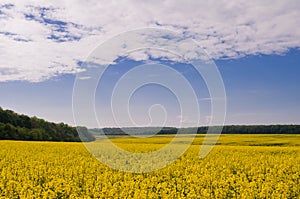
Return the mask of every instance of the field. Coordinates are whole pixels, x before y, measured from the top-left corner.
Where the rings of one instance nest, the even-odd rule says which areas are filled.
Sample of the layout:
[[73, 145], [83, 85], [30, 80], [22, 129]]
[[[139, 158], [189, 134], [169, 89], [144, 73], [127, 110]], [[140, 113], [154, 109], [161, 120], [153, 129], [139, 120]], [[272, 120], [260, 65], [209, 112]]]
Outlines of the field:
[[[167, 167], [150, 173], [142, 173], [138, 174], [122, 172], [112, 169], [96, 160], [86, 149], [83, 143], [45, 142], [0, 141], [0, 198], [300, 198], [300, 135], [222, 135], [217, 144], [209, 155], [202, 159], [198, 158], [199, 150], [204, 137], [199, 135], [188, 150], [183, 156]], [[140, 139], [124, 137], [113, 137], [113, 142], [126, 150], [143, 152], [155, 150], [170, 142], [172, 136], [157, 136], [152, 138], [144, 138]], [[108, 142], [104, 140], [99, 142]]]

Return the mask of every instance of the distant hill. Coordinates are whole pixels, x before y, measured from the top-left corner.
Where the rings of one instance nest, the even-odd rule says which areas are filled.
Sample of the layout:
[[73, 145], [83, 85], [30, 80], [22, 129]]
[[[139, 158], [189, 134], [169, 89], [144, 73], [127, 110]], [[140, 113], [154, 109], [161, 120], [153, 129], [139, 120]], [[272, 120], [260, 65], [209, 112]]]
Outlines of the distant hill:
[[[300, 134], [300, 125], [232, 125], [228, 126], [224, 126], [221, 134]], [[164, 128], [156, 127], [126, 127], [121, 129], [119, 128], [114, 128], [92, 129], [89, 130], [95, 135], [104, 135], [102, 134], [111, 135], [127, 135], [126, 132], [135, 135], [146, 135], [153, 134], [153, 132], [158, 132], [157, 134], [161, 135], [166, 134], [176, 134], [179, 129], [172, 127], [162, 127]], [[197, 129], [197, 134], [206, 134], [208, 127], [204, 127], [192, 128], [181, 128], [180, 131], [181, 134], [188, 134], [195, 133], [195, 129]]]
[[57, 123], [48, 122], [42, 119], [35, 117], [30, 117], [22, 114], [22, 115], [16, 113], [10, 110], [3, 110], [0, 106], [0, 140], [22, 140], [45, 141], [66, 141], [70, 142], [91, 141], [95, 140], [94, 136], [88, 132], [87, 128], [83, 127], [79, 127], [82, 136], [82, 140], [81, 140], [75, 127], [72, 127], [66, 124], [62, 123], [56, 124]]

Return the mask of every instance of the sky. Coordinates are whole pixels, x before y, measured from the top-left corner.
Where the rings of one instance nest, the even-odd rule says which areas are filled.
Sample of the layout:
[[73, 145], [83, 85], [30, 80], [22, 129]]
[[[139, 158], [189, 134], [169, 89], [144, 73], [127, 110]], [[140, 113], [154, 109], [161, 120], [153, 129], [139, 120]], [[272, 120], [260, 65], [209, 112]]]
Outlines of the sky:
[[[172, 31], [186, 39], [192, 39], [201, 47], [220, 72], [226, 93], [226, 115], [225, 124], [300, 124], [300, 94], [299, 90], [300, 80], [300, 6], [298, 0], [282, 1], [170, 1], [78, 1], [61, 0], [46, 1], [11, 1], [1, 0], [0, 5], [0, 106], [21, 113], [40, 117], [50, 121], [67, 123], [76, 126], [73, 118], [72, 99], [76, 76], [82, 72], [89, 56], [100, 46], [111, 38], [121, 35], [129, 31], [145, 28], [156, 28]], [[110, 97], [114, 86], [120, 77], [134, 67], [149, 63], [153, 69], [159, 64], [165, 64], [178, 71], [188, 80], [195, 92], [201, 112], [200, 125], [207, 125], [211, 117], [211, 109], [210, 96], [203, 80], [191, 66], [174, 56], [161, 51], [142, 50], [131, 53], [125, 58], [113, 51], [118, 48], [109, 42], [108, 52], [103, 52], [107, 59], [98, 60], [99, 65], [111, 64], [97, 87], [95, 98], [95, 112], [103, 126], [116, 126], [109, 109], [111, 101]], [[180, 112], [180, 101], [176, 100], [176, 95], [166, 88], [156, 85], [146, 85], [133, 94], [129, 108], [136, 124], [141, 126], [165, 124], [169, 126], [176, 126], [181, 122], [186, 126], [192, 126], [196, 122], [190, 117], [183, 118]], [[173, 35], [159, 35], [159, 41], [154, 32], [149, 31], [147, 36], [158, 42], [155, 47], [176, 46]], [[144, 38], [131, 36], [128, 43], [123, 48], [144, 44]], [[191, 59], [197, 58], [198, 54], [188, 54], [184, 45], [177, 45], [176, 52], [184, 54]], [[86, 118], [82, 125], [98, 127], [95, 123]], [[176, 80], [170, 73], [168, 78]], [[165, 111], [169, 112], [166, 122]], [[121, 44], [123, 40], [117, 40], [117, 44]], [[178, 88], [186, 89], [178, 83]], [[108, 62], [111, 58], [114, 62]], [[144, 76], [150, 75], [151, 71]]]

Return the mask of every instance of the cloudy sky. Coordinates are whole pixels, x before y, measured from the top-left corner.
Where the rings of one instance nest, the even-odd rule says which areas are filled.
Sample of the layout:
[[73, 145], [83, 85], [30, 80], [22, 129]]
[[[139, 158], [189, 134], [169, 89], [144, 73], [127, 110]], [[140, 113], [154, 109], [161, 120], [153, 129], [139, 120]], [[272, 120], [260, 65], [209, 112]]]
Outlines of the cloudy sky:
[[[38, 1], [34, 0], [16, 1], [1, 0], [0, 5], [0, 106], [33, 116], [34, 115], [56, 122], [62, 121], [70, 124], [74, 124], [72, 113], [72, 98], [73, 86], [76, 74], [82, 70], [82, 65], [93, 50], [109, 39], [124, 32], [141, 28], [161, 28], [173, 31], [185, 38], [191, 38], [201, 46], [210, 58], [214, 60], [223, 78], [227, 96], [227, 111], [226, 124], [259, 124], [282, 123], [300, 123], [300, 95], [299, 91], [300, 79], [300, 5], [298, 0], [274, 1], [163, 1], [105, 1], [91, 0], [87, 1], [69, 0]], [[166, 91], [149, 87], [135, 97], [144, 103], [136, 105], [138, 111], [152, 104], [170, 102]], [[155, 57], [156, 62], [160, 61], [166, 63], [177, 60], [171, 57], [150, 56], [143, 54], [138, 56], [130, 56], [122, 63], [115, 62], [117, 69], [111, 69], [111, 75]], [[209, 96], [199, 94], [199, 102], [203, 107], [203, 125], [210, 115], [205, 107], [209, 107]], [[110, 88], [113, 81], [109, 80], [120, 76], [111, 76], [107, 73], [107, 84], [98, 95]], [[182, 120], [176, 111], [171, 114], [170, 125], [176, 125], [176, 120]], [[156, 94], [155, 100], [160, 96], [164, 96], [162, 102], [148, 100], [147, 93]], [[137, 112], [137, 118], [141, 119], [139, 124], [144, 125], [142, 113]], [[178, 68], [185, 68], [184, 64], [172, 63]], [[112, 121], [108, 121], [105, 125], [110, 126], [114, 125]], [[99, 106], [107, 104], [99, 99]], [[106, 115], [100, 111], [99, 115]], [[193, 85], [197, 85], [196, 79]]]

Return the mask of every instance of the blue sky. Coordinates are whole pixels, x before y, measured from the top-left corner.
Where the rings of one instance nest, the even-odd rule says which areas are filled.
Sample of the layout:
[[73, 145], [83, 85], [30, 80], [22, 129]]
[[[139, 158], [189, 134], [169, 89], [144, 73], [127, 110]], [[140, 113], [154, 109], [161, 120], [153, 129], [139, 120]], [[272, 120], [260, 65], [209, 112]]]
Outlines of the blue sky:
[[[300, 50], [292, 50], [284, 55], [266, 55], [248, 56], [240, 59], [220, 60], [215, 61], [222, 75], [225, 86], [227, 97], [227, 111], [226, 124], [300, 124], [300, 93], [298, 88], [300, 84], [299, 74], [300, 74]], [[34, 115], [53, 121], [58, 122], [62, 121], [70, 124], [74, 124], [72, 113], [72, 94], [75, 75], [62, 75], [46, 81], [34, 83], [23, 81], [1, 82], [0, 87], [1, 97], [0, 102], [2, 107], [10, 109], [33, 116]], [[169, 106], [177, 103], [171, 93], [162, 88], [153, 86], [150, 86], [142, 92], [137, 92], [135, 98], [137, 104], [133, 104], [140, 109], [141, 107], [148, 108], [151, 103], [160, 103], [166, 105], [168, 110], [172, 110]], [[111, 91], [112, 82], [120, 76], [106, 75], [103, 84], [109, 88], [97, 93], [96, 100], [97, 98], [98, 115], [102, 115], [101, 111], [109, 105], [108, 101], [101, 102], [101, 96], [107, 96]], [[203, 101], [200, 105], [209, 107], [208, 101]], [[129, 68], [139, 63], [125, 63]], [[176, 115], [176, 108], [169, 116]], [[137, 116], [139, 112], [135, 112], [133, 107], [133, 115]], [[206, 92], [204, 92], [202, 98], [208, 97]], [[124, 70], [127, 66], [119, 65]], [[111, 126], [109, 121], [107, 126]], [[120, 69], [115, 68], [111, 71]]]
[[[300, 84], [300, 23], [299, 4], [298, 0], [282, 1], [239, 1], [217, 1], [205, 2], [193, 1], [183, 4], [179, 1], [139, 2], [134, 1], [104, 2], [93, 0], [88, 2], [67, 0], [46, 2], [30, 1], [10, 1], [2, 0], [0, 6], [0, 106], [7, 109], [56, 122], [64, 122], [74, 125], [72, 110], [72, 97], [74, 81], [87, 57], [101, 44], [117, 34], [140, 28], [161, 28], [173, 31], [185, 38], [191, 38], [200, 45], [217, 66], [223, 79], [227, 97], [227, 114], [225, 124], [300, 124], [300, 93], [298, 88]], [[148, 61], [165, 64], [178, 70], [189, 80], [196, 93], [201, 111], [201, 124], [205, 125], [210, 116], [210, 97], [204, 82], [191, 67], [172, 56], [149, 51], [142, 51], [131, 54], [124, 60], [119, 59], [107, 72], [96, 93], [96, 113], [104, 122], [104, 126], [115, 126], [108, 111], [110, 102], [109, 95], [119, 76], [132, 68]], [[140, 89], [133, 97], [131, 108], [133, 117], [140, 126], [149, 123], [148, 108], [155, 104], [162, 104], [169, 113], [167, 124], [176, 126], [181, 119], [176, 98], [168, 89], [153, 85], [149, 85]], [[172, 45], [170, 35], [164, 35], [160, 46]], [[158, 111], [154, 125], [160, 122], [161, 109], [152, 109]], [[131, 45], [137, 45], [143, 43], [137, 37]], [[121, 55], [111, 53], [107, 55], [109, 59], [113, 57], [117, 58]], [[83, 124], [94, 128], [96, 124], [88, 122]], [[179, 46], [179, 53], [183, 52]]]

